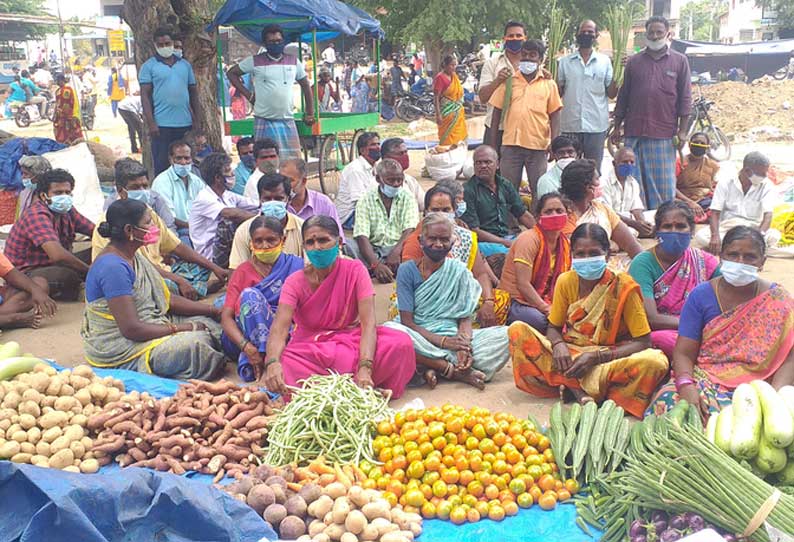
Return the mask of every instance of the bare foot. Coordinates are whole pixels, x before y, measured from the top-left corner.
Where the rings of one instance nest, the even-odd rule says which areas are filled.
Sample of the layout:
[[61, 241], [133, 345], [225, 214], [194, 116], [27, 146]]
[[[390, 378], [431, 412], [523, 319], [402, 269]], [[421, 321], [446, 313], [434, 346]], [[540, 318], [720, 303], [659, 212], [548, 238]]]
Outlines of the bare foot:
[[22, 328], [29, 327], [37, 330], [40, 326], [43, 318], [41, 314], [32, 310], [24, 313], [17, 313], [4, 316], [0, 321], [0, 325], [5, 328]]
[[477, 370], [471, 368], [465, 371], [461, 371], [455, 370], [452, 376], [452, 379], [464, 382], [483, 391], [485, 387], [485, 374]]
[[434, 389], [437, 385], [438, 381], [437, 376], [435, 370], [429, 369], [424, 372], [423, 376], [426, 383], [430, 389]]

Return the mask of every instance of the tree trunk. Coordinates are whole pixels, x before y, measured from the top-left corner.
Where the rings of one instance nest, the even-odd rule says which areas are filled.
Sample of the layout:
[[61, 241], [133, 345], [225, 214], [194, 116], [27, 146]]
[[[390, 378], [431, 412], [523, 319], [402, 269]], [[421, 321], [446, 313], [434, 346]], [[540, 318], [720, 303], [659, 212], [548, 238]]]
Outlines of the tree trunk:
[[428, 36], [423, 42], [425, 52], [426, 52], [427, 61], [434, 76], [440, 72], [441, 66], [443, 44], [441, 41]]
[[[155, 54], [153, 34], [158, 27], [166, 25], [172, 27], [183, 42], [184, 56], [192, 65], [195, 74], [199, 111], [193, 111], [193, 128], [205, 132], [209, 143], [215, 149], [222, 149], [221, 119], [217, 97], [217, 79], [218, 73], [215, 34], [209, 34], [204, 30], [211, 19], [209, 0], [125, 0], [123, 8], [123, 17], [132, 30], [134, 38], [134, 53], [136, 66], [139, 72], [141, 65]], [[153, 172], [151, 154], [151, 143], [147, 129], [145, 129], [143, 147], [144, 162], [149, 170]]]

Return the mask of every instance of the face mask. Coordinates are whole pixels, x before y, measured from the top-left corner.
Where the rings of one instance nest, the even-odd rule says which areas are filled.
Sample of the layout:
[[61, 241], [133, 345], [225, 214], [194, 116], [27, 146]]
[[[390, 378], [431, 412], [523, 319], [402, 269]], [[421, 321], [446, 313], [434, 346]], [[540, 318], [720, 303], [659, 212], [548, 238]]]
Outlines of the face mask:
[[265, 249], [258, 249], [251, 247], [252, 253], [256, 259], [263, 263], [267, 264], [271, 264], [275, 262], [282, 253], [283, 243], [280, 243], [276, 246], [271, 248]]
[[504, 49], [512, 53], [519, 53], [524, 43], [524, 39], [512, 39], [504, 41]]
[[761, 184], [765, 179], [766, 177], [755, 174], [750, 174], [749, 179], [753, 186], [757, 186]]
[[331, 266], [337, 259], [339, 252], [339, 248], [338, 244], [327, 249], [311, 250], [306, 250], [306, 255], [310, 263], [317, 269], [325, 269]]
[[401, 187], [396, 187], [389, 185], [384, 184], [379, 187], [381, 192], [386, 198], [393, 199], [398, 193]]
[[262, 173], [267, 174], [277, 173], [279, 166], [279, 162], [278, 158], [274, 159], [269, 159], [261, 161], [258, 167]]
[[576, 34], [576, 41], [579, 46], [583, 48], [591, 48], [595, 40], [595, 36], [591, 34]]
[[422, 244], [422, 249], [424, 254], [431, 260], [435, 262], [439, 262], [444, 260], [447, 256], [451, 249], [451, 247], [447, 248], [447, 247], [438, 248], [431, 246]]
[[564, 170], [566, 166], [575, 161], [575, 158], [565, 158], [561, 159], [558, 159], [556, 163], [560, 170]]
[[750, 265], [727, 260], [722, 260], [720, 269], [723, 277], [730, 285], [737, 287], [745, 286], [757, 280], [759, 271], [757, 267]]
[[233, 175], [225, 177], [225, 186], [228, 190], [234, 187], [236, 183], [236, 176]]
[[27, 178], [23, 178], [22, 180], [23, 188], [31, 190], [35, 189], [36, 185], [31, 179]]
[[241, 161], [248, 170], [253, 170], [256, 165], [256, 161], [254, 156], [252, 154], [248, 154], [241, 157]]
[[600, 279], [603, 275], [607, 267], [606, 260], [606, 256], [594, 256], [596, 257], [580, 258], [572, 258], [572, 268], [580, 278], [587, 280], [593, 280]]
[[[158, 242], [160, 237], [160, 231], [158, 227], [153, 224], [146, 231], [144, 235], [139, 241], [145, 245], [150, 245], [154, 244]], [[144, 228], [137, 227], [135, 228], [140, 230]]]
[[707, 152], [710, 146], [701, 144], [689, 143], [690, 153], [694, 156], [699, 157], [704, 156]]
[[148, 205], [151, 199], [151, 194], [149, 190], [128, 190], [127, 195], [129, 199], [140, 201]]
[[279, 41], [281, 42], [271, 43], [266, 45], [266, 49], [268, 54], [272, 57], [280, 57], [283, 53], [285, 46], [284, 41]]
[[659, 247], [666, 253], [674, 256], [678, 256], [684, 253], [690, 245], [691, 239], [691, 232], [657, 232], [657, 236], [659, 239]]
[[461, 217], [462, 215], [466, 213], [467, 207], [467, 205], [465, 201], [463, 201], [457, 204], [455, 213], [457, 217]]
[[181, 49], [174, 49], [172, 54], [178, 58], [182, 58], [183, 56], [183, 50]]
[[282, 220], [286, 216], [287, 212], [287, 206], [286, 202], [280, 201], [268, 201], [261, 204], [261, 212], [263, 216], [270, 217], [274, 218], [278, 220]]
[[449, 213], [445, 213], [445, 214], [449, 220], [453, 223], [455, 223], [456, 218], [456, 214], [455, 212], [451, 212]]
[[196, 156], [200, 158], [203, 158], [212, 153], [212, 149], [209, 145], [205, 145], [204, 147], [197, 152], [196, 151]]
[[403, 170], [404, 171], [405, 171], [409, 168], [410, 164], [410, 158], [408, 154], [407, 153], [403, 155], [401, 155], [395, 159], [401, 166]]
[[192, 167], [192, 163], [187, 164], [173, 164], [172, 167], [175, 173], [179, 177], [187, 177], [190, 172]]
[[370, 149], [367, 154], [368, 158], [373, 161], [378, 161], [381, 157], [381, 153], [380, 149]]
[[557, 214], [555, 215], [542, 215], [539, 220], [540, 228], [546, 231], [553, 232], [561, 231], [564, 228], [568, 221], [568, 216], [564, 214]]
[[616, 172], [619, 177], [625, 178], [630, 176], [634, 176], [636, 170], [634, 164], [619, 164], [616, 169]]
[[52, 197], [50, 202], [48, 206], [52, 211], [57, 213], [64, 214], [68, 213], [73, 207], [73, 196], [66, 194], [61, 195], [57, 195]]
[[652, 51], [658, 51], [664, 48], [667, 44], [666, 38], [662, 38], [658, 40], [646, 40], [646, 47]]
[[171, 46], [167, 47], [156, 47], [156, 51], [158, 55], [164, 58], [168, 58], [172, 56], [174, 53], [174, 48]]
[[538, 67], [538, 63], [529, 61], [521, 61], [519, 64], [519, 70], [523, 75], [529, 75], [537, 71]]

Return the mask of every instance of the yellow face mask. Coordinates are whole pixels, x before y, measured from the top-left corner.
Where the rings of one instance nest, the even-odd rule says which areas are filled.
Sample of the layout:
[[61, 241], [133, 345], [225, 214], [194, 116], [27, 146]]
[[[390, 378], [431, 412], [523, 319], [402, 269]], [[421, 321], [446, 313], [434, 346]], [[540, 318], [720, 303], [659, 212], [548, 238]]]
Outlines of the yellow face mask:
[[281, 254], [283, 247], [283, 243], [280, 243], [276, 246], [271, 248], [265, 249], [257, 249], [251, 246], [252, 255], [261, 262], [267, 264], [271, 264], [275, 262]]

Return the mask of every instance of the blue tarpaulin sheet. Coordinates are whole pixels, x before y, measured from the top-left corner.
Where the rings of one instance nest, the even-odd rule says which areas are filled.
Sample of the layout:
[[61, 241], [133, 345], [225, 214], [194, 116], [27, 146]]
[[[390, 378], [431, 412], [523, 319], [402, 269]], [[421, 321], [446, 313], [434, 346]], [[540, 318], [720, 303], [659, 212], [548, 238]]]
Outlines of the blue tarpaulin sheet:
[[[166, 542], [201, 541], [238, 541], [242, 542], [278, 539], [261, 518], [244, 504], [210, 487], [212, 477], [196, 473], [180, 476], [135, 468], [120, 469], [115, 463], [102, 468], [98, 475], [79, 475], [2, 461], [0, 467], [0, 542], [117, 542], [155, 540]], [[425, 520], [419, 542], [548, 542], [556, 539], [571, 542], [591, 542], [599, 539], [587, 535], [575, 525], [576, 511], [574, 505], [564, 504], [551, 511], [544, 511], [535, 506], [499, 522], [488, 520], [457, 526], [448, 521]], [[93, 369], [100, 376], [118, 378], [128, 391], [145, 391], [157, 398], [172, 396], [182, 382], [132, 371], [113, 369]]]
[[21, 179], [21, 170], [18, 164], [19, 159], [24, 155], [41, 155], [48, 152], [60, 150], [67, 146], [47, 138], [31, 137], [33, 138], [16, 138], [9, 141], [0, 147], [0, 188], [7, 190], [21, 190], [23, 186]]
[[339, 34], [352, 36], [364, 32], [382, 37], [383, 33], [379, 22], [362, 10], [337, 0], [227, 0], [218, 12], [209, 27], [211, 29], [221, 26], [233, 26], [251, 41], [262, 45], [261, 36], [262, 29], [269, 24], [279, 24], [284, 30], [288, 41], [302, 35], [302, 41], [309, 41], [307, 33], [315, 31], [328, 33], [323, 36], [326, 40]]

